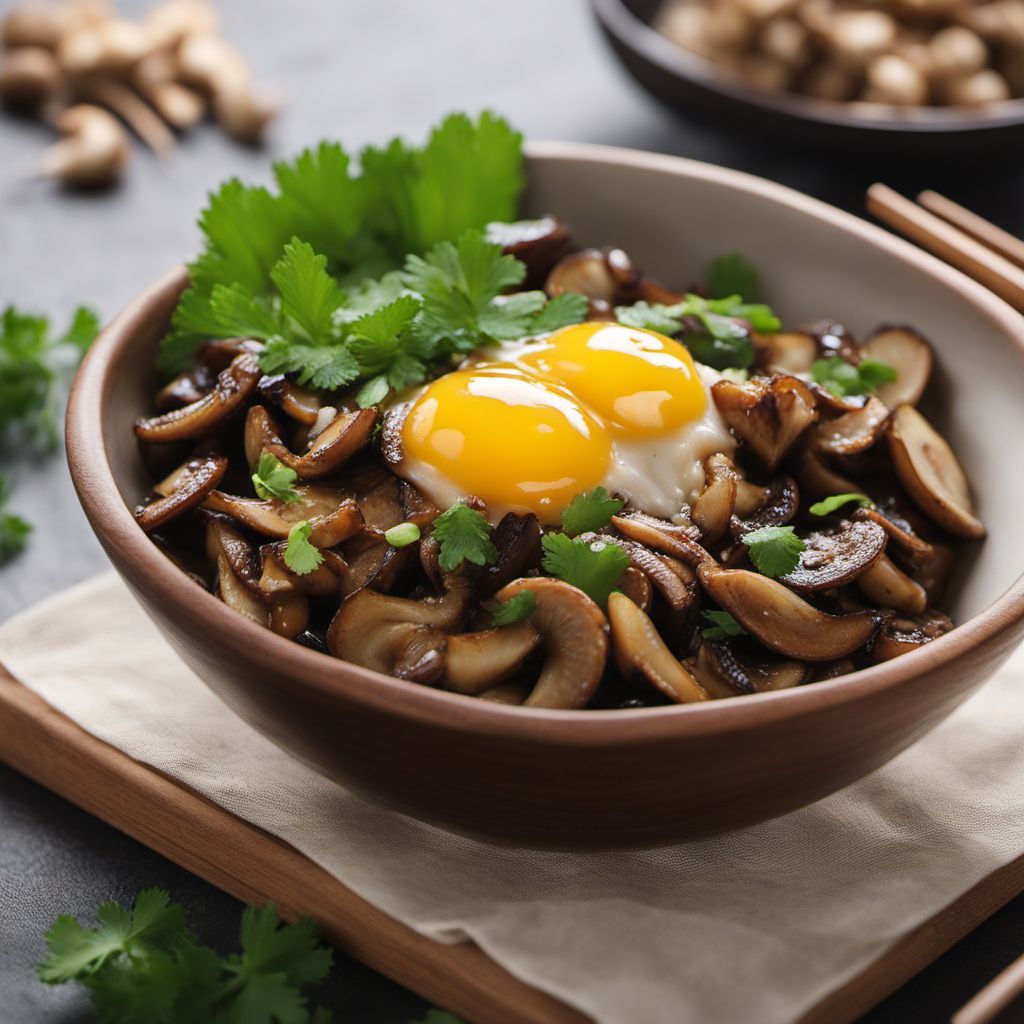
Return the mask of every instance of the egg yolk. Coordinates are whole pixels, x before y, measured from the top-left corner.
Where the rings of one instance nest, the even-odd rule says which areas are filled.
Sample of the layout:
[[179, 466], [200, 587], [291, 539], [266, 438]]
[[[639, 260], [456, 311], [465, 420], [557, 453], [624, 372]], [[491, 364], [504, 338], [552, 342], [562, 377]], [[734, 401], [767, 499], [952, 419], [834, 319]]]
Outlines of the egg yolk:
[[563, 328], [546, 339], [542, 347], [526, 350], [516, 362], [538, 374], [563, 384], [575, 397], [623, 436], [663, 433], [701, 417], [707, 406], [707, 393], [689, 353], [683, 345], [656, 332], [613, 324], [591, 322]]
[[499, 363], [449, 373], [426, 387], [409, 411], [402, 428], [403, 445], [407, 462], [429, 466], [470, 494], [482, 498], [489, 507], [533, 511], [545, 522], [555, 521], [575, 495], [598, 485], [609, 468], [612, 454], [611, 438], [602, 423], [565, 389], [554, 382], [536, 379], [514, 366]]

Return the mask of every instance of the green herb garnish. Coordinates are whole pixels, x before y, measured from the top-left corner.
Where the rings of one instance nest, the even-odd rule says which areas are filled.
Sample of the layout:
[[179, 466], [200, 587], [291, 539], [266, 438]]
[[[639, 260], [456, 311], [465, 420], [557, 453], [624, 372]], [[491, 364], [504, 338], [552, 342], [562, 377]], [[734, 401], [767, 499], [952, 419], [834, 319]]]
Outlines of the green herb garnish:
[[439, 516], [433, 523], [435, 537], [439, 544], [439, 566], [446, 572], [456, 571], [465, 560], [481, 566], [493, 563], [499, 555], [491, 539], [493, 529], [483, 514], [463, 503], [456, 503]]
[[301, 496], [294, 487], [297, 476], [296, 472], [282, 463], [279, 459], [265, 450], [260, 457], [257, 470], [251, 477], [257, 495], [265, 500], [276, 499], [289, 504], [301, 500]]
[[323, 554], [317, 547], [310, 542], [312, 527], [308, 521], [302, 521], [292, 526], [289, 532], [284, 557], [284, 562], [289, 569], [298, 575], [306, 575], [316, 570], [323, 563]]
[[812, 375], [815, 382], [825, 387], [840, 397], [866, 395], [874, 393], [881, 385], [895, 381], [898, 375], [896, 370], [890, 366], [877, 360], [865, 359], [855, 366], [847, 362], [838, 355], [814, 361]]
[[325, 1009], [309, 1009], [303, 988], [324, 978], [331, 968], [333, 953], [318, 942], [315, 924], [305, 917], [293, 925], [281, 924], [274, 904], [245, 908], [240, 925], [241, 952], [224, 957], [199, 942], [188, 926], [182, 905], [170, 902], [167, 892], [152, 888], [139, 894], [131, 910], [115, 902], [106, 903], [97, 910], [97, 927], [87, 928], [70, 916], [60, 916], [47, 933], [48, 956], [38, 967], [39, 978], [50, 985], [78, 981], [88, 991], [101, 1024], [148, 1021], [178, 1024], [201, 1021], [222, 1024], [328, 1024], [332, 1016]]
[[536, 609], [536, 596], [532, 591], [522, 590], [504, 602], [496, 599], [484, 603], [484, 607], [490, 612], [495, 626], [508, 626], [528, 618]]
[[760, 275], [758, 270], [738, 252], [732, 252], [718, 257], [710, 262], [705, 271], [705, 276], [709, 294], [712, 299], [716, 299], [739, 296], [750, 303], [759, 299], [760, 285]]
[[858, 507], [871, 507], [874, 503], [868, 496], [858, 493], [846, 493], [828, 497], [813, 504], [808, 508], [811, 513], [818, 516], [825, 516], [833, 513], [851, 503], [856, 503]]
[[616, 586], [629, 563], [629, 556], [622, 548], [613, 543], [600, 540], [587, 541], [580, 538], [572, 538], [562, 533], [549, 533], [542, 538], [543, 555], [542, 564], [546, 572], [579, 588], [604, 609], [610, 594]]
[[562, 517], [563, 532], [572, 538], [584, 533], [599, 531], [609, 524], [613, 516], [622, 510], [624, 503], [621, 499], [610, 498], [605, 488], [598, 486], [592, 490], [576, 495], [565, 510]]
[[747, 546], [751, 560], [759, 572], [773, 579], [782, 576], [796, 568], [800, 560], [800, 555], [806, 548], [806, 544], [796, 534], [793, 526], [768, 526], [753, 531], [744, 535], [740, 540]]
[[9, 560], [22, 551], [26, 545], [28, 536], [32, 529], [31, 525], [17, 515], [6, 512], [4, 508], [10, 493], [10, 487], [5, 477], [0, 473], [0, 565]]
[[420, 539], [421, 533], [419, 526], [411, 522], [404, 522], [387, 529], [384, 533], [384, 538], [392, 547], [399, 548], [407, 547]]
[[725, 611], [711, 610], [704, 610], [702, 615], [711, 625], [702, 629], [701, 634], [703, 638], [709, 640], [722, 639], [745, 635], [746, 631], [732, 615]]

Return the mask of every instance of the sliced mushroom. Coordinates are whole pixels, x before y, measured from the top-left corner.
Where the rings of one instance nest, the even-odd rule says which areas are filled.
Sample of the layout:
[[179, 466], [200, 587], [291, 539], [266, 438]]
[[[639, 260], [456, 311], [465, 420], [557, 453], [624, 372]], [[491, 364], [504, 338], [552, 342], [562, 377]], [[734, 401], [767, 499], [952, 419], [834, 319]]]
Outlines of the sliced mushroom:
[[468, 695], [478, 695], [504, 681], [520, 669], [526, 659], [541, 643], [541, 635], [529, 621], [522, 621], [511, 625], [450, 636], [448, 640], [447, 660], [441, 684], [445, 688]]
[[559, 580], [538, 577], [515, 580], [496, 594], [498, 600], [507, 601], [525, 590], [534, 593], [536, 608], [529, 620], [542, 636], [545, 659], [539, 678], [526, 702], [526, 706], [571, 709], [584, 707], [591, 699], [605, 668], [608, 652], [608, 624], [599, 607], [580, 590]]
[[488, 597], [513, 580], [523, 576], [541, 561], [541, 528], [537, 516], [531, 513], [524, 515], [509, 513], [500, 521], [495, 529], [492, 540], [499, 556], [485, 571], [480, 582], [480, 596]]
[[256, 471], [263, 452], [270, 448], [283, 446], [280, 435], [279, 426], [269, 411], [263, 405], [252, 405], [247, 412], [244, 433], [244, 445], [247, 463], [252, 472]]
[[571, 292], [581, 294], [592, 300], [598, 300], [610, 304], [615, 302], [619, 292], [620, 281], [602, 250], [589, 248], [573, 253], [561, 259], [550, 272], [545, 283], [545, 291], [550, 296]]
[[814, 397], [819, 411], [828, 416], [838, 416], [863, 409], [868, 400], [868, 395], [839, 395], [820, 384], [811, 381], [807, 383]]
[[[197, 352], [197, 361], [215, 373], [219, 373], [228, 367], [239, 355], [248, 354], [258, 356], [264, 348], [263, 342], [248, 338], [235, 337], [223, 339], [212, 339], [204, 343]], [[266, 378], [260, 378], [260, 384]]]
[[514, 706], [522, 705], [529, 695], [529, 689], [513, 680], [486, 690], [478, 695], [478, 699], [492, 703]]
[[270, 623], [270, 607], [269, 600], [261, 595], [257, 596], [244, 585], [232, 568], [230, 562], [225, 554], [221, 553], [217, 558], [217, 595], [229, 607], [262, 626], [268, 627]]
[[893, 368], [897, 374], [896, 380], [880, 385], [876, 393], [878, 398], [892, 410], [903, 404], [916, 405], [923, 395], [931, 375], [934, 359], [931, 345], [915, 329], [904, 326], [892, 326], [881, 329], [861, 347], [861, 358], [877, 360]]
[[740, 384], [727, 380], [717, 381], [712, 387], [712, 396], [725, 424], [754, 454], [768, 471], [773, 471], [802, 434], [818, 417], [813, 396], [806, 384], [798, 378], [786, 375], [777, 375], [770, 379], [756, 378]]
[[671, 652], [662, 639], [650, 618], [623, 593], [614, 593], [609, 596], [608, 615], [611, 629], [613, 654], [620, 672], [629, 681], [641, 676], [676, 703], [688, 703], [709, 700], [708, 694]]
[[859, 493], [860, 489], [859, 485], [837, 471], [809, 444], [803, 444], [800, 449], [796, 462], [796, 472], [802, 489], [810, 496], [819, 497], [848, 493]]
[[617, 544], [629, 555], [631, 568], [642, 574], [660, 595], [669, 613], [664, 625], [667, 631], [674, 634], [684, 625], [688, 613], [694, 610], [698, 600], [698, 593], [693, 578], [685, 579], [674, 569], [673, 560], [660, 555], [643, 544], [627, 538], [603, 537], [595, 535], [583, 535], [585, 540], [598, 539]]
[[161, 496], [156, 500], [135, 510], [136, 520], [145, 532], [150, 532], [159, 528], [186, 512], [199, 506], [218, 485], [228, 468], [228, 459], [218, 455], [209, 455], [190, 460], [157, 486], [156, 493]]
[[220, 558], [225, 558], [237, 582], [248, 590], [254, 597], [262, 599], [266, 596], [260, 588], [260, 564], [255, 547], [250, 542], [238, 529], [234, 521], [226, 516], [215, 514], [207, 514], [205, 545], [207, 558], [215, 565], [219, 565]]
[[872, 604], [885, 608], [893, 609], [905, 615], [918, 615], [924, 612], [928, 604], [927, 594], [923, 587], [898, 568], [887, 556], [883, 556], [866, 572], [861, 574], [857, 581], [858, 586]]
[[619, 589], [644, 612], [650, 612], [653, 599], [653, 586], [647, 574], [631, 565], [626, 568], [619, 582]]
[[213, 389], [197, 401], [155, 417], [139, 419], [135, 424], [135, 432], [140, 439], [151, 442], [165, 442], [200, 438], [208, 435], [217, 429], [230, 417], [239, 411], [253, 393], [260, 378], [260, 371], [255, 355], [244, 353], [235, 358], [227, 369], [220, 373]]
[[488, 242], [502, 246], [504, 253], [515, 257], [527, 266], [527, 283], [540, 282], [570, 243], [569, 229], [555, 216], [547, 215], [537, 219], [512, 222], [494, 222], [487, 224], [485, 231]]
[[924, 567], [935, 555], [935, 547], [917, 535], [907, 521], [886, 511], [881, 507], [867, 507], [855, 510], [850, 518], [857, 520], [867, 520], [875, 523], [885, 530], [888, 537], [890, 549], [896, 549], [901, 560], [914, 568]]
[[[334, 472], [347, 462], [367, 444], [377, 420], [377, 409], [369, 408], [350, 412], [338, 413], [333, 419], [314, 439], [307, 452], [302, 455], [294, 455], [279, 439], [265, 441], [264, 447], [280, 461], [294, 471], [300, 480], [318, 479]], [[246, 450], [250, 451], [249, 424], [254, 410], [261, 407], [253, 407], [246, 425]]]
[[206, 499], [204, 506], [212, 511], [224, 513], [256, 532], [275, 539], [285, 539], [295, 524], [305, 521], [310, 522], [312, 529], [309, 539], [311, 543], [320, 548], [332, 547], [359, 532], [363, 526], [363, 520], [356, 502], [344, 499], [336, 490], [315, 485], [305, 485], [294, 488], [300, 495], [299, 501], [287, 502], [276, 499], [267, 500], [243, 498], [213, 490]]
[[808, 434], [808, 442], [820, 452], [828, 456], [849, 456], [865, 451], [876, 443], [884, 433], [890, 414], [889, 406], [872, 395], [862, 407], [854, 411], [845, 413], [833, 419], [824, 419], [818, 422]]
[[932, 545], [933, 551], [932, 555], [925, 564], [913, 571], [913, 579], [923, 587], [928, 597], [929, 605], [940, 603], [944, 595], [954, 561], [953, 550], [949, 546], [937, 543]]
[[746, 519], [734, 514], [730, 522], [730, 529], [733, 537], [738, 541], [746, 534], [765, 527], [785, 525], [793, 520], [799, 508], [799, 489], [793, 477], [783, 475], [773, 480], [767, 488], [759, 489], [762, 500]]
[[688, 565], [695, 566], [700, 562], [712, 557], [696, 540], [691, 528], [670, 523], [642, 513], [629, 513], [612, 517], [612, 525], [624, 536], [645, 546], [680, 559]]
[[713, 695], [717, 698], [791, 688], [805, 683], [810, 675], [809, 667], [803, 662], [762, 655], [759, 659], [742, 656], [735, 641], [710, 641], [702, 644], [695, 665], [701, 679], [710, 681]]
[[768, 373], [782, 373], [796, 375], [809, 374], [818, 355], [817, 341], [807, 332], [780, 332], [771, 334], [753, 334], [752, 338], [759, 365]]
[[290, 569], [284, 559], [287, 542], [280, 541], [261, 546], [262, 574], [258, 584], [261, 591], [268, 595], [286, 592], [299, 592], [311, 597], [322, 598], [336, 597], [341, 591], [341, 581], [347, 569], [346, 561], [336, 552], [331, 550], [322, 551], [323, 561], [315, 570], [305, 574], [297, 574]]
[[797, 592], [809, 593], [833, 589], [861, 579], [883, 559], [887, 540], [885, 531], [873, 522], [857, 520], [844, 520], [834, 526], [806, 534], [803, 539], [806, 546], [800, 554], [800, 562], [796, 568], [778, 579]]
[[158, 391], [155, 400], [156, 408], [162, 411], [177, 409], [201, 400], [215, 386], [216, 378], [212, 371], [202, 363], [192, 369], [176, 377]]
[[389, 593], [412, 566], [415, 558], [416, 547], [395, 548], [385, 541], [367, 534], [354, 537], [345, 544], [343, 551], [348, 568], [341, 580], [341, 593], [346, 597], [363, 588], [368, 588], [381, 593]]
[[738, 474], [730, 459], [722, 454], [716, 453], [709, 456], [704, 463], [706, 484], [704, 489], [692, 504], [692, 516], [694, 524], [701, 530], [702, 540], [705, 544], [716, 542], [727, 529], [736, 503]]
[[969, 486], [965, 475], [948, 444], [912, 405], [902, 405], [894, 413], [888, 433], [889, 444], [896, 473], [913, 500], [926, 515], [949, 533], [962, 538], [979, 539], [986, 535], [985, 525], [975, 516]]
[[894, 617], [884, 623], [872, 645], [871, 652], [873, 659], [877, 662], [889, 660], [907, 653], [930, 642], [953, 629], [954, 625], [950, 618], [942, 612], [932, 610], [923, 615], [911, 617]]
[[751, 634], [773, 651], [804, 661], [828, 661], [847, 656], [867, 642], [877, 629], [877, 616], [868, 611], [835, 616], [822, 612], [802, 599], [781, 583], [748, 570], [727, 570], [706, 561], [698, 570], [699, 579], [709, 597], [732, 615]]
[[370, 467], [356, 476], [346, 478], [346, 493], [357, 503], [367, 530], [381, 537], [385, 531], [402, 522], [405, 516], [400, 479], [388, 470], [377, 467]]
[[846, 361], [855, 364], [859, 361], [859, 350], [856, 340], [844, 325], [836, 321], [826, 319], [814, 323], [807, 329], [817, 343], [820, 356], [826, 358], [838, 355]]
[[322, 404], [320, 398], [313, 392], [301, 387], [283, 375], [263, 376], [258, 383], [260, 394], [276, 404], [292, 419], [305, 426], [311, 427], [316, 423]]
[[306, 631], [309, 623], [309, 604], [306, 595], [298, 591], [281, 591], [269, 596], [269, 628], [277, 634], [293, 640]]

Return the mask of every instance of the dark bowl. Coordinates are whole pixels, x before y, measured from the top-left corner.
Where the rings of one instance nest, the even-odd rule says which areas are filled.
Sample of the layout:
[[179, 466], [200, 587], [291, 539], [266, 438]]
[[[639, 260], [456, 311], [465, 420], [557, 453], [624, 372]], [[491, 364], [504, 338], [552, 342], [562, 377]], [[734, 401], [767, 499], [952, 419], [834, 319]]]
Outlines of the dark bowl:
[[231, 707], [257, 729], [321, 773], [399, 811], [476, 836], [543, 847], [602, 848], [641, 846], [737, 828], [795, 809], [859, 779], [923, 736], [991, 675], [1024, 633], [1024, 588], [1019, 521], [1024, 485], [1001, 441], [1024, 434], [1024, 320], [979, 285], [900, 239], [824, 204], [757, 178], [678, 158], [594, 146], [548, 144], [529, 147], [526, 215], [557, 211], [584, 244], [618, 243], [663, 280], [691, 280], [704, 260], [728, 243], [762, 265], [765, 288], [786, 321], [832, 314], [857, 332], [899, 316], [931, 337], [950, 387], [937, 421], [968, 465], [990, 536], [965, 566], [953, 613], [963, 625], [918, 651], [846, 677], [797, 688], [693, 705], [617, 711], [558, 711], [498, 705], [376, 674], [285, 640], [233, 611], [171, 564], [136, 524], [131, 509], [151, 487], [133, 435], [132, 420], [152, 407], [154, 352], [188, 276], [180, 268], [143, 292], [104, 331], [79, 371], [69, 405], [66, 442], [73, 481], [90, 523], [118, 571], [181, 658]]
[[721, 72], [714, 64], [661, 36], [650, 24], [662, 0], [591, 0], [592, 7], [609, 44], [631, 74], [646, 90], [678, 112], [774, 147], [784, 140], [809, 149], [841, 148], [853, 154], [888, 153], [918, 158], [939, 156], [951, 160], [970, 160], [985, 152], [1024, 146], [1024, 99], [1007, 102], [987, 111], [958, 108], [911, 108], [897, 117], [878, 119], [860, 116], [841, 103], [830, 103], [794, 94], [774, 94], [751, 88]]

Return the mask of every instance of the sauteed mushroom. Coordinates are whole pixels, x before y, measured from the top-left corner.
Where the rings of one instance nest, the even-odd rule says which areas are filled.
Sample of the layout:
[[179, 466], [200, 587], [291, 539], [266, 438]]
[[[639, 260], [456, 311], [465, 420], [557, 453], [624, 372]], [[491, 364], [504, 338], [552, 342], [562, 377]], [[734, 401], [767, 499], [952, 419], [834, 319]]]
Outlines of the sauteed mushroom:
[[145, 532], [150, 532], [163, 526], [171, 520], [194, 508], [198, 507], [220, 482], [228, 468], [228, 459], [218, 455], [208, 455], [191, 460], [177, 470], [153, 489], [159, 496], [155, 501], [136, 510], [136, 520]]
[[701, 531], [702, 539], [705, 543], [712, 543], [720, 538], [727, 528], [736, 503], [737, 493], [737, 474], [731, 461], [726, 455], [714, 454], [706, 459], [704, 464], [706, 481], [705, 488], [694, 502], [692, 508], [692, 517], [695, 524]]
[[521, 668], [525, 660], [541, 643], [541, 634], [530, 622], [524, 621], [512, 625], [475, 632], [455, 635], [448, 638], [446, 666], [440, 683], [447, 689], [470, 695], [478, 695], [502, 682]]
[[796, 568], [780, 577], [780, 581], [798, 592], [809, 593], [834, 589], [863, 578], [883, 557], [886, 544], [886, 533], [881, 527], [870, 521], [844, 520], [837, 525], [807, 534], [802, 538], [806, 547], [800, 555], [800, 562]]
[[827, 456], [849, 456], [865, 451], [877, 442], [883, 434], [890, 415], [889, 407], [872, 395], [861, 408], [847, 412], [834, 419], [825, 419], [818, 422], [809, 433], [810, 444], [819, 452]]
[[238, 497], [213, 490], [206, 499], [204, 507], [230, 516], [247, 527], [267, 537], [284, 539], [297, 523], [308, 521], [312, 527], [310, 541], [319, 548], [332, 547], [357, 533], [363, 526], [363, 520], [356, 502], [342, 498], [338, 491], [313, 485], [296, 487], [300, 499], [294, 502], [284, 502], [278, 499], [263, 500]]
[[877, 392], [877, 398], [892, 410], [904, 404], [916, 405], [922, 396], [930, 378], [934, 359], [930, 344], [911, 327], [888, 327], [877, 332], [861, 348], [861, 357], [876, 360], [893, 368], [897, 375], [895, 380], [881, 385]]
[[873, 604], [882, 608], [890, 608], [907, 615], [921, 615], [927, 607], [928, 599], [925, 589], [904, 573], [887, 556], [883, 556], [867, 571], [862, 573], [857, 580], [858, 587]]

